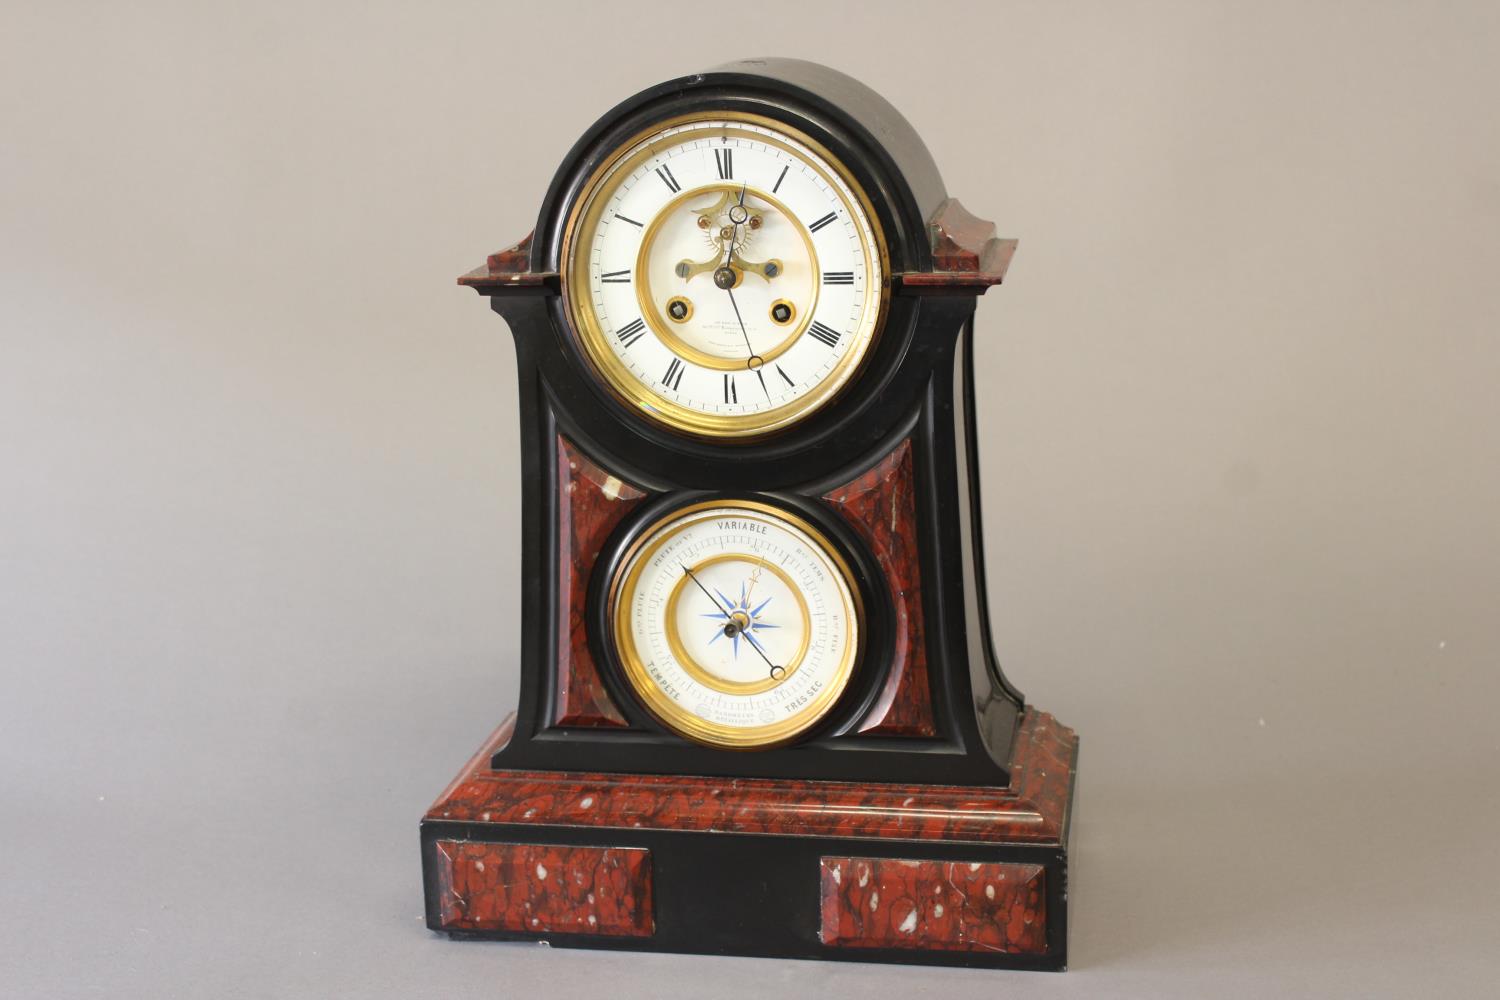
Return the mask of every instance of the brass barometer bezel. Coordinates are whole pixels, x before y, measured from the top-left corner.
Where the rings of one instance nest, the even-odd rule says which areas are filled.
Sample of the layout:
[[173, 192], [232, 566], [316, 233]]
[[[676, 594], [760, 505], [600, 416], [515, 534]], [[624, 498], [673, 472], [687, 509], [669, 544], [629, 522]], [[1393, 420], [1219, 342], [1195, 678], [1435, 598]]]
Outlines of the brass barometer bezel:
[[[616, 658], [629, 689], [660, 723], [683, 738], [716, 748], [742, 750], [767, 749], [790, 742], [822, 722], [848, 689], [865, 639], [864, 607], [856, 575], [836, 542], [806, 518], [782, 508], [754, 500], [716, 499], [676, 508], [651, 522], [623, 554], [605, 596]], [[633, 636], [634, 614], [630, 598], [636, 591], [643, 569], [653, 556], [685, 527], [734, 512], [774, 524], [804, 538], [826, 562], [842, 598], [848, 638], [839, 660], [822, 690], [797, 713], [761, 726], [737, 727], [705, 719], [665, 693], [654, 680]], [[805, 640], [785, 675], [772, 683], [737, 684], [722, 680], [704, 681], [696, 664], [680, 663], [684, 671], [712, 689], [734, 694], [757, 694], [791, 680], [807, 648]], [[812, 629], [804, 603], [800, 610], [808, 638]], [[664, 628], [671, 611], [662, 612]]]

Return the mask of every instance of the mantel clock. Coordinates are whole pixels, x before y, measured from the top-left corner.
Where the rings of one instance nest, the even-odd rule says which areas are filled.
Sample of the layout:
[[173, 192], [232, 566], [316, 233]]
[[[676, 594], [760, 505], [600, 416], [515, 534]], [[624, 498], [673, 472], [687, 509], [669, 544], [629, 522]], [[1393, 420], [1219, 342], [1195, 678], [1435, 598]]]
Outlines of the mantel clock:
[[1068, 830], [1077, 747], [1073, 732], [1027, 704], [999, 669], [988, 631], [979, 512], [971, 351], [976, 297], [1002, 280], [1015, 248], [947, 195], [935, 163], [910, 125], [882, 98], [849, 77], [806, 61], [751, 60], [659, 84], [615, 106], [570, 150], [545, 197], [534, 233], [458, 280], [485, 296], [513, 332], [518, 356], [523, 495], [520, 702], [424, 817], [422, 843], [428, 926], [454, 935], [543, 940], [561, 946], [1054, 969], [1066, 962]]

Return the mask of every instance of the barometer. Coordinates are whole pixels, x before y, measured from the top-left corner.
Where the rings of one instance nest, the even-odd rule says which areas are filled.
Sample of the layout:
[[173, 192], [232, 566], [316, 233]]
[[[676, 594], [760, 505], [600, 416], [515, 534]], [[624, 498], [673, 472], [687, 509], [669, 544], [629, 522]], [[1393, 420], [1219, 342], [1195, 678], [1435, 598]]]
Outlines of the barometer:
[[632, 691], [663, 725], [687, 738], [720, 747], [758, 748], [789, 740], [817, 723], [844, 693], [859, 647], [858, 587], [837, 548], [807, 522], [762, 503], [694, 503], [648, 531], [610, 590], [616, 654]]

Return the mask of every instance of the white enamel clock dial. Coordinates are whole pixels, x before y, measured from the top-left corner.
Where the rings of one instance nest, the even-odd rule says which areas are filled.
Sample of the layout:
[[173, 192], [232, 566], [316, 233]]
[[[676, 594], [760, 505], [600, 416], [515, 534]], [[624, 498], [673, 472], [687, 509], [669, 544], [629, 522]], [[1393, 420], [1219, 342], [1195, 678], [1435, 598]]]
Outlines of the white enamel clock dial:
[[830, 541], [804, 520], [772, 507], [747, 501], [733, 504], [699, 504], [676, 513], [647, 531], [617, 578], [610, 601], [617, 647], [628, 681], [657, 718], [681, 735], [717, 746], [746, 748], [771, 745], [791, 738], [821, 720], [848, 684], [859, 642], [859, 611], [848, 568]]
[[656, 420], [699, 435], [732, 437], [758, 434], [789, 424], [821, 406], [850, 378], [878, 331], [885, 295], [882, 239], [863, 198], [841, 166], [809, 140], [765, 119], [727, 116], [673, 123], [632, 142], [596, 173], [566, 234], [564, 294], [582, 345], [598, 371], [618, 394]]

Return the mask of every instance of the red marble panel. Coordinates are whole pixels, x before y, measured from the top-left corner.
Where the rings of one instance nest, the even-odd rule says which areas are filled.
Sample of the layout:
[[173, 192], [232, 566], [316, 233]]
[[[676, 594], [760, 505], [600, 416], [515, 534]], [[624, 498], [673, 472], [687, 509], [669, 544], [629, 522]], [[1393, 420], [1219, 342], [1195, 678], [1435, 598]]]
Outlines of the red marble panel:
[[823, 500], [840, 512], [870, 548], [885, 575], [895, 611], [894, 646], [890, 670], [875, 704], [858, 727], [862, 734], [929, 737], [936, 736], [926, 655], [924, 622], [921, 601], [921, 574], [918, 554], [912, 447], [909, 439], [905, 439], [884, 458], [860, 477], [824, 495]]
[[826, 945], [857, 948], [913, 948], [926, 950], [985, 951], [1038, 955], [1046, 953], [1045, 927], [1046, 919], [1045, 871], [1041, 865], [974, 862], [918, 861], [883, 858], [827, 857], [821, 858], [821, 941]]
[[440, 925], [447, 930], [501, 931], [645, 937], [654, 934], [650, 853], [646, 849], [513, 844], [442, 840], [436, 842]]
[[487, 259], [487, 270], [493, 274], [516, 274], [530, 272], [530, 266], [534, 233], [528, 233], [522, 240], [510, 247], [492, 254]]
[[554, 722], [559, 725], [586, 727], [625, 727], [626, 721], [606, 691], [589, 646], [585, 616], [588, 582], [600, 550], [611, 531], [647, 496], [645, 492], [600, 468], [565, 438], [558, 435], [556, 456], [558, 473], [558, 598], [559, 602], [557, 684]]
[[1005, 787], [910, 785], [803, 780], [496, 770], [487, 767], [491, 752], [510, 738], [513, 719], [502, 724], [427, 813], [428, 821], [699, 831], [752, 834], [809, 835], [1057, 845], [1063, 843], [1078, 742], [1074, 733], [1047, 714], [1028, 708], [1020, 723], [1012, 763], [1012, 785]]
[[458, 283], [485, 293], [503, 293], [508, 290], [525, 291], [542, 289], [550, 282], [555, 282], [557, 274], [549, 272], [536, 272], [531, 269], [533, 234], [529, 233], [522, 240], [510, 247], [489, 255], [485, 264], [459, 277]]
[[949, 198], [940, 205], [928, 223], [933, 263], [933, 272], [907, 273], [900, 276], [901, 284], [919, 291], [965, 291], [970, 294], [982, 294], [988, 287], [1002, 282], [1016, 250], [1017, 240], [996, 238], [994, 223], [977, 218], [967, 211], [957, 199]]

